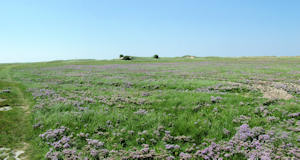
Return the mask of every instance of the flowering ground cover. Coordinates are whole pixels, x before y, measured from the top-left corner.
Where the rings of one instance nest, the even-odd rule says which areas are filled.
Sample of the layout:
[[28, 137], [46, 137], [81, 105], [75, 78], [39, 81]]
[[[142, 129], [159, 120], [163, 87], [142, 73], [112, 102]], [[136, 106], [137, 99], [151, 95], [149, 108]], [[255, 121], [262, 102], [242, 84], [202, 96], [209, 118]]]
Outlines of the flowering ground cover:
[[[299, 144], [300, 140], [300, 57], [220, 58], [162, 58], [158, 59], [140, 58], [125, 62], [120, 60], [102, 61], [89, 60], [57, 61], [44, 63], [18, 64], [8, 70], [2, 69], [0, 72], [9, 74], [10, 78], [5, 74], [1, 74], [0, 78], [4, 81], [12, 81], [19, 84], [24, 96], [30, 103], [30, 121], [32, 127], [22, 134], [29, 136], [27, 154], [33, 159], [177, 159], [277, 159], [300, 158]], [[6, 147], [5, 140], [0, 140], [0, 147]]]

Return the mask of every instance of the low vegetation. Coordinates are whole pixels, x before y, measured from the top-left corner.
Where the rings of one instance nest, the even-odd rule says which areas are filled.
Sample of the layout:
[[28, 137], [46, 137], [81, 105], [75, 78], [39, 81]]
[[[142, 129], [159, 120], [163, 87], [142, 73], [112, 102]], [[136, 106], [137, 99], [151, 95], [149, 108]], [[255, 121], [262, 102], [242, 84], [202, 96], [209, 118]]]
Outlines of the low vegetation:
[[[76, 61], [62, 61], [42, 63], [22, 64], [16, 65], [9, 70], [0, 69], [1, 73], [7, 72], [11, 77], [8, 83], [14, 82], [31, 105], [30, 114], [31, 120], [15, 120], [11, 124], [1, 123], [0, 147], [16, 147], [18, 143], [25, 142], [29, 143], [27, 155], [33, 159], [181, 159], [278, 159], [299, 158], [300, 104], [300, 57], [220, 58], [209, 57], [205, 58], [190, 57], [174, 58], [159, 58], [159, 62], [151, 58], [135, 58], [130, 61], [123, 61], [127, 56], [123, 56], [123, 60], [101, 61], [84, 60]], [[9, 111], [1, 112], [1, 120], [23, 117], [17, 108]], [[9, 105], [13, 106], [18, 102], [13, 87], [11, 93], [0, 94], [5, 96], [0, 98], [12, 100]], [[20, 131], [15, 131], [8, 126], [24, 123], [26, 127]], [[4, 130], [12, 131], [11, 144], [6, 140]], [[1, 91], [7, 89], [6, 85], [2, 85]], [[30, 139], [22, 138], [30, 136]]]

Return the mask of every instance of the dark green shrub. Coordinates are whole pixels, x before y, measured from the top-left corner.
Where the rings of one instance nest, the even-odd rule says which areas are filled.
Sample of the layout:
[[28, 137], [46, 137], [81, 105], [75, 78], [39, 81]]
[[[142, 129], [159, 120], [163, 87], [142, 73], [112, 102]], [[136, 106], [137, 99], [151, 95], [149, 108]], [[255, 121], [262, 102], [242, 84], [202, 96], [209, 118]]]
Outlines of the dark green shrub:
[[123, 58], [125, 56], [122, 54], [120, 54], [119, 58]]
[[121, 59], [124, 60], [132, 60], [132, 57], [128, 56], [125, 56]]
[[158, 59], [159, 57], [156, 53], [153, 57], [153, 58]]

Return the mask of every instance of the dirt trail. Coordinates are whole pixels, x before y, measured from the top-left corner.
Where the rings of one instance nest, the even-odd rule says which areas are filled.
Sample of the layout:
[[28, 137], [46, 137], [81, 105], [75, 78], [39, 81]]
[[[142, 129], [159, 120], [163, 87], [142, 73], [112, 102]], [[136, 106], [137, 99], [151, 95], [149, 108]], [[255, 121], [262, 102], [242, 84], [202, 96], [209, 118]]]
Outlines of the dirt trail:
[[[28, 160], [28, 157], [27, 157], [25, 152], [28, 148], [29, 144], [25, 142], [22, 142], [22, 147], [21, 145], [19, 149], [14, 150], [15, 158], [17, 160]], [[29, 116], [30, 112], [29, 108], [29, 104], [27, 100], [25, 98], [24, 94], [21, 90], [20, 88], [16, 88], [16, 89], [18, 93], [18, 95], [21, 100], [21, 102], [23, 102], [20, 107], [25, 111], [23, 112], [27, 115], [25, 116]]]
[[[26, 151], [28, 148], [29, 144], [25, 142], [22, 142], [18, 144], [19, 146], [14, 147], [16, 148], [6, 148], [4, 147], [0, 148], [0, 159], [8, 160], [12, 159], [19, 160], [29, 160], [28, 156], [26, 155]], [[9, 108], [12, 109], [15, 107], [19, 107], [22, 108], [25, 114], [24, 117], [27, 116], [29, 116], [30, 112], [28, 100], [26, 99], [24, 94], [17, 84], [16, 86], [15, 84], [14, 88], [16, 92], [17, 96], [17, 98], [20, 102], [19, 106], [16, 106]], [[10, 69], [13, 67], [8, 67], [6, 70], [6, 77], [8, 82], [10, 82], [15, 83], [10, 74]], [[0, 99], [1, 101], [5, 101], [5, 99]]]

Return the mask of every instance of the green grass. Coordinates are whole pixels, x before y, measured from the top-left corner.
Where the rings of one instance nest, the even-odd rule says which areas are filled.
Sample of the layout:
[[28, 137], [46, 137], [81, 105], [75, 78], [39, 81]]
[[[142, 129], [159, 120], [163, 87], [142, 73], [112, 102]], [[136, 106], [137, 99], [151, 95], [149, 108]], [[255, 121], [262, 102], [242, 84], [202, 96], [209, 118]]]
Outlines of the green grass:
[[[143, 137], [149, 145], [152, 138], [158, 142], [150, 146], [159, 153], [165, 147], [161, 137], [157, 137], [153, 133], [157, 127], [163, 126], [175, 136], [189, 136], [194, 140], [190, 142], [175, 142], [182, 147], [182, 151], [191, 147], [194, 143], [198, 145], [209, 139], [214, 139], [215, 142], [228, 141], [236, 132], [236, 128], [240, 126], [242, 122], [235, 123], [232, 121], [242, 115], [249, 117], [248, 124], [252, 127], [260, 126], [267, 130], [275, 127], [287, 132], [287, 128], [281, 126], [280, 122], [288, 119], [287, 115], [282, 112], [292, 113], [299, 112], [299, 95], [291, 93], [295, 98], [288, 100], [279, 100], [266, 108], [273, 110], [268, 116], [276, 116], [280, 121], [267, 122], [267, 116], [263, 116], [255, 112], [256, 108], [263, 105], [268, 100], [263, 98], [261, 92], [247, 88], [246, 80], [291, 83], [296, 84], [300, 78], [300, 74], [294, 74], [300, 70], [300, 57], [256, 57], [228, 58], [210, 57], [190, 59], [186, 58], [162, 58], [156, 59], [144, 57], [136, 57], [131, 61], [114, 60], [108, 61], [86, 60], [54, 61], [49, 62], [0, 65], [0, 76], [4, 81], [0, 81], [0, 90], [11, 86], [12, 92], [8, 94], [0, 94], [1, 98], [8, 99], [7, 104], [11, 106], [17, 106], [26, 103], [31, 106], [29, 114], [25, 114], [19, 106], [8, 112], [0, 112], [0, 147], [15, 147], [22, 142], [30, 144], [28, 155], [31, 159], [42, 159], [51, 147], [44, 142], [38, 135], [46, 131], [64, 126], [68, 127], [70, 133], [75, 136], [73, 147], [85, 153], [86, 141], [76, 138], [77, 133], [89, 133], [90, 137], [104, 142], [107, 149], [132, 151], [133, 147], [142, 148], [141, 143], [136, 140]], [[53, 90], [57, 95], [43, 96], [34, 98], [29, 90], [47, 89]], [[220, 85], [232, 87], [231, 82], [238, 82], [244, 86], [226, 90], [212, 91], [202, 91]], [[89, 109], [80, 112], [73, 101], [83, 102], [82, 106]], [[211, 103], [211, 96], [219, 96], [223, 99], [218, 103]], [[140, 109], [144, 109], [149, 112], [145, 115], [138, 115], [134, 113]], [[105, 129], [106, 135], [97, 135], [98, 128]], [[44, 126], [33, 130], [32, 125], [40, 123]], [[83, 101], [86, 96], [95, 100], [90, 103]], [[291, 143], [296, 144], [296, 136], [293, 132]], [[236, 154], [232, 159], [240, 159], [245, 157]], [[120, 143], [120, 139], [126, 139], [126, 147]], [[223, 129], [229, 130], [231, 135], [224, 135]], [[137, 133], [145, 130], [150, 134], [142, 135]], [[109, 120], [114, 127], [106, 127]], [[43, 104], [43, 108], [38, 109], [34, 107]], [[131, 136], [127, 133], [131, 130], [135, 133]], [[67, 98], [64, 100], [52, 100], [56, 98]], [[149, 96], [141, 96], [147, 92]], [[69, 67], [70, 65], [75, 66], [80, 68]], [[99, 96], [107, 100], [102, 100]]]

